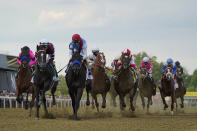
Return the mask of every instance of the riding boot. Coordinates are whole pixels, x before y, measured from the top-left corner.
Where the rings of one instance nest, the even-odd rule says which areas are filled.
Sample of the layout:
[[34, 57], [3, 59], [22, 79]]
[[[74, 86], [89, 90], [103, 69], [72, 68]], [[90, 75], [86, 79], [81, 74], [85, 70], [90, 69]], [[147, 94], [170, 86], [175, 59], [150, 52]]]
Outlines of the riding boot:
[[53, 81], [55, 82], [59, 81], [58, 75], [56, 69], [54, 65], [53, 68]]

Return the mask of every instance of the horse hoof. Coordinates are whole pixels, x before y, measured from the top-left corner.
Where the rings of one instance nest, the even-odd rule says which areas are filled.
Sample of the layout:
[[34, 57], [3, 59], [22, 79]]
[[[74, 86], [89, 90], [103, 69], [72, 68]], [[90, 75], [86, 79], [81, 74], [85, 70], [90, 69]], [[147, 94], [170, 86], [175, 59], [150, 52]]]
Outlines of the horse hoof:
[[172, 110], [171, 113], [172, 117], [174, 114], [174, 112]]
[[86, 101], [86, 105], [89, 106], [90, 105], [90, 101]]
[[181, 108], [184, 108], [184, 105], [181, 105]]
[[106, 108], [106, 106], [104, 105], [102, 105], [102, 108]]
[[123, 106], [121, 107], [126, 108], [126, 104], [125, 103], [121, 105]]
[[164, 109], [165, 111], [168, 107], [166, 104], [164, 107]]

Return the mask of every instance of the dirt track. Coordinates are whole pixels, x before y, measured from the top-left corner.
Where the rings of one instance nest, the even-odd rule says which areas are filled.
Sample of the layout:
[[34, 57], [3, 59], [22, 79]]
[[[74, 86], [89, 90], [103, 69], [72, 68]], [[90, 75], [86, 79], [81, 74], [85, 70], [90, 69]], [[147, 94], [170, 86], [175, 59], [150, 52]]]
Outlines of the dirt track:
[[[165, 130], [172, 131], [176, 130], [179, 131], [188, 130], [193, 131], [197, 131], [197, 108], [188, 108], [183, 111], [177, 112], [172, 118], [169, 114], [169, 111], [152, 111], [148, 114], [141, 110], [139, 110], [134, 113], [128, 111], [120, 112], [119, 109], [108, 109], [101, 111], [103, 112], [98, 113], [90, 108], [81, 108], [79, 113], [80, 121], [72, 121], [72, 112], [71, 108], [62, 109], [58, 109], [54, 107], [55, 108], [49, 109], [50, 114], [50, 118], [44, 118], [42, 111], [40, 120], [35, 120], [35, 116], [30, 118], [29, 119], [27, 110], [21, 109], [0, 109], [0, 131], [8, 131], [6, 130], [15, 131], [32, 131], [44, 130], [47, 131], [61, 131], [65, 130], [70, 131], [74, 130], [81, 131], [103, 131], [108, 130], [106, 131], [113, 130], [111, 131], [120, 130], [124, 131], [129, 130], [129, 131], [133, 130], [137, 130], [160, 131]], [[35, 110], [34, 113], [35, 115]]]

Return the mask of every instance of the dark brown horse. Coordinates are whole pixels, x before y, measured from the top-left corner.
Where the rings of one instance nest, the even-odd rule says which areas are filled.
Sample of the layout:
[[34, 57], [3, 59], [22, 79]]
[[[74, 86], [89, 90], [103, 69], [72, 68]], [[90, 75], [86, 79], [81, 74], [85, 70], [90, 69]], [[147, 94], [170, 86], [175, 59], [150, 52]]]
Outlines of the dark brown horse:
[[[175, 91], [176, 99], [179, 98], [181, 99], [181, 104], [180, 105], [182, 109], [184, 106], [184, 96], [186, 92], [186, 89], [184, 87], [183, 80], [181, 76], [182, 74], [181, 68], [177, 68], [176, 77], [176, 81], [178, 85], [178, 89], [177, 87]], [[177, 102], [176, 103], [176, 107], [178, 107]]]
[[[23, 95], [21, 94], [26, 93], [25, 109], [28, 109], [28, 94], [31, 93], [32, 93], [32, 99], [30, 103], [30, 112], [29, 116], [31, 116], [32, 112], [32, 109], [34, 105], [35, 96], [34, 93], [34, 86], [31, 82], [32, 77], [32, 73], [31, 69], [29, 65], [29, 60], [28, 55], [27, 53], [30, 53], [27, 51], [23, 51], [25, 50], [29, 50], [27, 49], [23, 49], [22, 47], [22, 51], [21, 64], [19, 68], [19, 70], [16, 80], [16, 93], [17, 99], [16, 97], [17, 102], [21, 103], [23, 100]], [[26, 52], [27, 52], [26, 54], [25, 52]]]
[[[106, 62], [105, 58], [104, 53], [98, 53], [98, 54], [94, 62], [94, 69], [92, 73], [93, 75], [93, 86], [91, 92], [91, 94], [93, 98], [95, 101], [96, 106], [98, 113], [99, 111], [99, 104], [97, 98], [97, 94], [101, 94], [102, 96], [103, 101], [102, 102], [102, 108], [105, 108], [106, 106], [106, 97], [108, 90], [109, 92], [110, 87], [107, 83], [106, 79], [108, 79], [106, 74], [105, 71], [105, 66]], [[92, 104], [94, 104], [93, 102]]]
[[145, 102], [144, 97], [148, 98], [147, 109], [148, 112], [149, 110], [149, 105], [152, 105], [152, 94], [154, 85], [152, 80], [149, 76], [147, 70], [147, 69], [142, 67], [140, 72], [141, 74], [141, 76], [138, 83], [139, 85], [138, 84], [139, 89], [142, 102], [143, 110], [145, 107]]
[[171, 115], [173, 115], [174, 106], [175, 100], [175, 93], [174, 84], [174, 80], [172, 72], [172, 67], [166, 67], [166, 69], [164, 75], [162, 76], [161, 83], [161, 87], [159, 88], [160, 90], [161, 97], [164, 105], [164, 109], [165, 111], [168, 107], [168, 106], [165, 100], [165, 97], [170, 96], [171, 96]]
[[137, 86], [134, 82], [133, 74], [132, 76], [133, 71], [131, 71], [130, 64], [130, 59], [129, 55], [125, 54], [122, 54], [122, 58], [121, 59], [122, 65], [119, 73], [118, 76], [117, 80], [114, 82], [116, 82], [115, 87], [115, 89], [119, 96], [120, 100], [120, 106], [122, 111], [126, 106], [124, 98], [127, 94], [129, 94], [130, 100], [130, 108], [133, 112], [135, 109], [135, 108], [133, 104], [133, 100], [135, 95]]

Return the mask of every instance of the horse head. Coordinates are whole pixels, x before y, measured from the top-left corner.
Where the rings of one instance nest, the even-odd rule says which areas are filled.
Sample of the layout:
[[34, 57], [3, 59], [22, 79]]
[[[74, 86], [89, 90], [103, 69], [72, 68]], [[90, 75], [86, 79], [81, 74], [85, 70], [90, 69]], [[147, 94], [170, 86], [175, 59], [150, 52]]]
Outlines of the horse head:
[[166, 67], [165, 73], [166, 79], [170, 81], [171, 80], [173, 79], [172, 68], [170, 67]]
[[82, 65], [82, 59], [83, 61], [82, 57], [79, 52], [74, 52], [74, 53], [71, 60], [72, 64], [71, 69], [72, 69], [75, 76], [78, 76]]
[[105, 56], [103, 52], [102, 52], [98, 53], [98, 55], [96, 57], [94, 64], [96, 66], [103, 68], [105, 67], [106, 61]]
[[130, 56], [128, 54], [122, 53], [122, 57], [121, 60], [123, 69], [125, 69], [129, 68], [130, 62]]
[[139, 69], [142, 71], [140, 71], [142, 80], [143, 80], [148, 76], [147, 69], [148, 68], [143, 67]]
[[40, 71], [44, 71], [46, 69], [47, 65], [47, 56], [45, 47], [41, 45], [38, 51], [37, 52], [37, 65], [40, 70]]
[[178, 79], [182, 79], [181, 78], [182, 73], [181, 68], [177, 68], [176, 76]]

